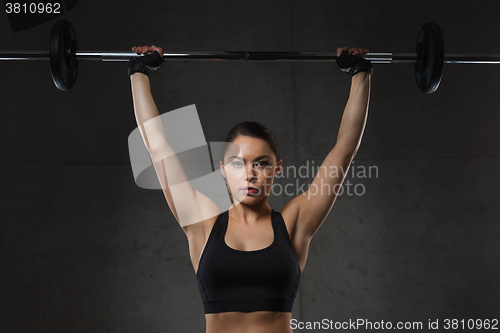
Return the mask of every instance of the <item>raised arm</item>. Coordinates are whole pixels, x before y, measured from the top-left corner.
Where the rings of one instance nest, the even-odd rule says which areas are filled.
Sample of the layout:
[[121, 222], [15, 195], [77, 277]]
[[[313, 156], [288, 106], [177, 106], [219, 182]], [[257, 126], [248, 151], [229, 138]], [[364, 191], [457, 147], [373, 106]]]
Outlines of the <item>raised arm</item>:
[[[160, 146], [167, 145], [164, 132], [158, 117], [159, 113], [151, 92], [148, 74], [152, 71], [147, 69], [145, 63], [156, 61], [158, 66], [152, 68], [157, 69], [161, 63], [158, 56], [155, 60], [150, 53], [148, 60], [142, 59], [133, 59], [128, 64], [128, 70], [130, 78], [135, 115], [138, 126], [146, 147], [150, 153], [157, 150]], [[139, 54], [157, 51], [161, 55], [163, 51], [162, 48], [151, 46], [137, 47], [133, 46], [132, 50]], [[147, 123], [147, 132], [144, 124]]]
[[371, 78], [373, 67], [369, 61], [354, 55], [360, 55], [368, 52], [368, 49], [361, 49], [344, 47], [337, 49], [339, 56], [343, 50], [353, 54], [346, 54], [339, 58], [339, 67], [352, 76], [350, 94], [344, 111], [335, 145], [327, 155], [307, 191], [291, 200], [282, 210], [289, 210], [291, 216], [295, 216], [296, 224], [293, 229], [296, 244], [305, 244], [309, 242], [329, 213], [333, 206], [351, 163], [359, 148], [367, 119], [371, 84]]
[[335, 147], [338, 149], [342, 149], [345, 154], [355, 156], [360, 146], [362, 137], [367, 119], [371, 84], [371, 75], [366, 72], [361, 72], [352, 78], [351, 85], [350, 95], [343, 114], [341, 124], [339, 130]]
[[[170, 209], [185, 232], [187, 232], [188, 226], [219, 214], [220, 210], [210, 199], [194, 189], [191, 184], [179, 159], [167, 141], [158, 110], [153, 98], [150, 87], [150, 81], [148, 75], [151, 71], [140, 64], [135, 64], [131, 61], [128, 66], [129, 70], [135, 115], [139, 130], [150, 155], [161, 186]], [[158, 56], [162, 54], [161, 48], [133, 47], [134, 52], [146, 54], [150, 51], [158, 50]], [[136, 63], [140, 60], [149, 61], [145, 59], [135, 59]], [[155, 65], [160, 65], [152, 60]], [[153, 70], [155, 66], [149, 66]], [[169, 181], [173, 185], [169, 187]], [[152, 54], [147, 55], [150, 59]]]

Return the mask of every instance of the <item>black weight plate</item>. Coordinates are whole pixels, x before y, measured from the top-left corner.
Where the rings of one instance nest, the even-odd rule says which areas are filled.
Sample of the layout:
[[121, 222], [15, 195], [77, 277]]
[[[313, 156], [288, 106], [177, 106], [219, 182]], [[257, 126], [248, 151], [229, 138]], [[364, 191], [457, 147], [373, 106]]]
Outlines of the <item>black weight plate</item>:
[[442, 79], [444, 63], [444, 45], [442, 32], [439, 26], [435, 23], [431, 22], [424, 25], [419, 34], [416, 47], [417, 59], [415, 66], [415, 73], [418, 87], [425, 93], [434, 93], [438, 88]]
[[69, 21], [63, 20], [58, 20], [53, 26], [51, 31], [50, 40], [49, 52], [51, 73], [54, 83], [58, 89], [65, 91], [71, 89], [75, 82], [77, 77], [78, 67], [78, 61], [76, 57], [77, 47], [75, 31]]

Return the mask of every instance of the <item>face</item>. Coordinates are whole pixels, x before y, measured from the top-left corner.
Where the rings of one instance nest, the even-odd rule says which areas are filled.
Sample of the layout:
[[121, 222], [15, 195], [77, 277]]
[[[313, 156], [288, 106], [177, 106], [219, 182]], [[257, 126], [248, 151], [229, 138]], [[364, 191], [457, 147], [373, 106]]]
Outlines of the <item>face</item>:
[[[254, 204], [269, 196], [271, 192], [274, 179], [281, 170], [282, 160], [276, 161], [275, 154], [267, 142], [262, 139], [240, 135], [232, 142], [240, 148], [238, 149], [228, 149], [224, 157], [224, 164], [220, 162], [221, 171], [226, 180], [230, 192], [234, 202], [242, 202], [246, 204]], [[256, 189], [254, 191], [243, 189], [248, 186]]]

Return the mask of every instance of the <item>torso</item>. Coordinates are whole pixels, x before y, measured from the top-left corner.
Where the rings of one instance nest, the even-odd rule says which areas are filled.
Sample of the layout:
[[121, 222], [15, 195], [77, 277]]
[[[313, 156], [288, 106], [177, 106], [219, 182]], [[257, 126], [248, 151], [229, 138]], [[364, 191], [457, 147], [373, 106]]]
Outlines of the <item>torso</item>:
[[[205, 314], [206, 320], [207, 333], [222, 333], [231, 332], [248, 333], [252, 332], [267, 333], [293, 333], [290, 327], [291, 312], [256, 311], [254, 312], [233, 312], [211, 313]], [[273, 242], [274, 234], [271, 223], [257, 223], [252, 227], [243, 227], [229, 217], [229, 221], [224, 240], [227, 245], [234, 249], [242, 251], [252, 251], [265, 248]], [[291, 237], [292, 246], [297, 258], [300, 269], [303, 271], [307, 257], [309, 243], [305, 244], [291, 235], [296, 235], [295, 230], [297, 219], [296, 215], [292, 209], [285, 209], [280, 212], [285, 223], [288, 233]], [[204, 236], [196, 239], [189, 239], [189, 244], [191, 260], [196, 273], [197, 273], [199, 262], [212, 228], [217, 220], [217, 215], [202, 222], [205, 231]], [[266, 221], [271, 220], [271, 213], [265, 217]]]

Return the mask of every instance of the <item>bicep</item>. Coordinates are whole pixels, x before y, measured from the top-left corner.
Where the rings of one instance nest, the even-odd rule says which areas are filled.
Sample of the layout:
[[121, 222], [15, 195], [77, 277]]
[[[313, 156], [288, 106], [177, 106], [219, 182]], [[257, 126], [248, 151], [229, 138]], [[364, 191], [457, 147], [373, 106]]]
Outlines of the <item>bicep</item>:
[[297, 232], [302, 234], [307, 238], [312, 238], [328, 215], [332, 208], [347, 173], [350, 164], [354, 156], [353, 154], [339, 146], [335, 146], [326, 157], [314, 178], [309, 189], [296, 198], [297, 214]]
[[210, 198], [193, 188], [189, 180], [176, 184], [173, 186], [169, 186], [165, 163], [164, 164], [164, 159], [153, 163], [159, 181], [168, 205], [174, 216], [182, 228], [186, 232], [188, 226], [208, 219], [214, 216], [219, 215], [221, 211], [218, 207]]

